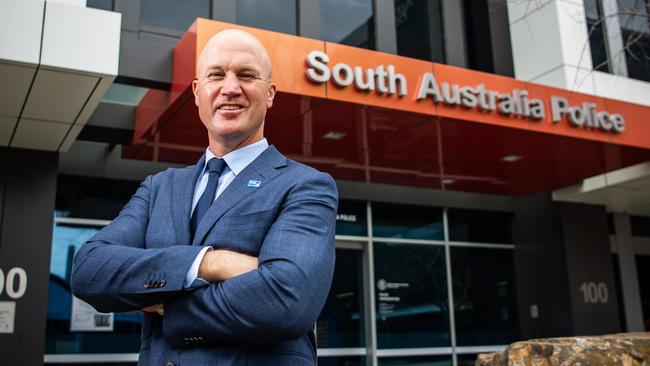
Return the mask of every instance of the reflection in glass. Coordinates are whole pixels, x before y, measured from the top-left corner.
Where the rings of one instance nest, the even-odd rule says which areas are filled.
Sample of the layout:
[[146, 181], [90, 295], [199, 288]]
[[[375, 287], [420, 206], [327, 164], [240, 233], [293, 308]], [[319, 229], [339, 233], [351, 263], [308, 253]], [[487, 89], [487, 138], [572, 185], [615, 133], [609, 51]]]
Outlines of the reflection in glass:
[[210, 18], [210, 0], [141, 0], [140, 22], [141, 26], [175, 30], [181, 33], [185, 32], [195, 20], [197, 17]]
[[518, 340], [518, 332], [519, 328], [517, 310], [513, 251], [504, 249], [467, 248], [451, 247], [451, 262], [454, 296], [454, 306], [457, 344], [461, 346], [472, 345], [497, 345], [508, 344]]
[[374, 260], [377, 301], [377, 335], [379, 348], [402, 348], [448, 346], [450, 342], [448, 303], [446, 280], [445, 252], [443, 246], [392, 244], [386, 243], [374, 243]]
[[408, 366], [406, 365], [415, 366], [452, 366], [452, 361], [451, 357], [447, 356], [412, 356], [408, 357], [389, 357], [385, 358], [383, 357], [378, 359], [378, 365], [383, 366]]
[[426, 206], [404, 205], [377, 202], [372, 204], [373, 226], [373, 236], [378, 237], [408, 238], [415, 239], [443, 240], [444, 236], [442, 218], [442, 209]]
[[321, 39], [328, 41], [362, 48], [375, 49], [374, 34], [374, 23], [373, 0], [320, 0]]
[[340, 200], [338, 205], [336, 225], [336, 235], [367, 236], [366, 203], [363, 201], [347, 200]]
[[448, 215], [449, 229], [451, 241], [492, 243], [503, 243], [507, 244], [512, 243], [511, 222], [512, 214], [503, 212], [475, 210], [455, 209], [448, 209]]
[[318, 366], [358, 366], [365, 365], [366, 363], [365, 357], [318, 357]]
[[602, 15], [602, 11], [600, 7], [600, 1], [596, 0], [584, 0], [584, 4], [587, 23], [587, 27], [589, 34], [589, 41], [592, 59], [593, 69], [596, 70], [606, 72], [610, 72], [606, 47], [604, 29], [604, 25]]
[[238, 0], [236, 3], [236, 15], [238, 24], [279, 32], [290, 34], [297, 34], [297, 11], [296, 0], [275, 0], [271, 1], [259, 0]]
[[84, 242], [94, 235], [100, 229], [95, 227], [55, 224], [53, 231], [53, 237], [48, 300], [45, 353], [50, 354], [108, 353], [131, 353], [138, 352], [140, 345], [140, 332], [142, 317], [140, 312], [124, 313], [115, 313], [114, 318], [114, 332], [70, 332], [70, 326], [72, 299], [69, 283], [70, 272], [74, 255]]
[[444, 48], [440, 0], [426, 0], [422, 1], [406, 0], [395, 0], [395, 20], [398, 54], [404, 56], [444, 63]]
[[362, 282], [362, 250], [336, 248], [336, 264], [333, 283], [324, 308], [317, 322], [317, 343], [319, 348], [363, 347], [364, 343], [363, 291]]
[[650, 52], [650, 6], [646, 0], [617, 0], [618, 6], [618, 13], [626, 59], [628, 75], [629, 77], [645, 81], [650, 81], [650, 62], [649, 58]]
[[118, 83], [113, 82], [102, 98], [102, 102], [133, 106], [134, 107], [138, 105], [149, 89], [147, 88]]
[[51, 275], [57, 277], [68, 283], [70, 276], [70, 272], [72, 265], [72, 260], [74, 255], [84, 243], [99, 231], [99, 227], [78, 226], [74, 225], [55, 224], [53, 231], [53, 239], [51, 257], [50, 271]]

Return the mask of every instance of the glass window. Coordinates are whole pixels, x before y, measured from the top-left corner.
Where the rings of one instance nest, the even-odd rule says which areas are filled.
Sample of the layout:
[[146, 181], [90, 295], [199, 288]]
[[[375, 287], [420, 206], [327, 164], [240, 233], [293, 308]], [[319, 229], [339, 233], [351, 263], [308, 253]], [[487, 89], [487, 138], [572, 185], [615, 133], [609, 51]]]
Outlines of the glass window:
[[458, 247], [451, 247], [451, 264], [454, 289], [454, 306], [457, 344], [461, 346], [474, 345], [495, 345], [508, 344], [518, 339], [518, 322], [513, 250]]
[[106, 102], [111, 103], [132, 106], [137, 106], [149, 89], [147, 88], [118, 83], [113, 82], [102, 98], [102, 102]]
[[636, 258], [637, 273], [641, 300], [645, 331], [650, 331], [650, 256], [644, 255], [637, 255]]
[[589, 32], [589, 41], [593, 66], [594, 70], [597, 70], [605, 72], [610, 72], [607, 53], [607, 49], [605, 41], [604, 26], [600, 4], [600, 0], [584, 0], [584, 6], [586, 15], [588, 34]]
[[181, 34], [187, 30], [197, 17], [210, 18], [210, 0], [141, 0], [141, 7], [140, 22], [141, 26], [163, 29], [169, 29], [177, 31]]
[[458, 209], [448, 209], [448, 217], [450, 236], [451, 241], [475, 242], [492, 243], [512, 243], [511, 222], [512, 214], [503, 212], [474, 210]]
[[448, 302], [446, 279], [445, 251], [443, 246], [391, 244], [387, 243], [374, 243], [374, 260], [377, 303], [376, 307], [378, 348], [403, 348], [449, 346], [450, 342]]
[[372, 203], [373, 225], [373, 236], [378, 237], [408, 238], [415, 239], [444, 240], [444, 232], [442, 220], [442, 209], [428, 206], [403, 205], [384, 203]]
[[398, 54], [409, 57], [435, 61], [435, 62], [444, 63], [444, 48], [440, 0], [427, 0], [423, 1], [401, 0], [395, 0], [395, 20]]
[[631, 232], [633, 236], [650, 237], [650, 217], [636, 216], [629, 216], [630, 220]]
[[318, 357], [318, 365], [321, 366], [361, 366], [366, 364], [365, 357]]
[[625, 49], [628, 77], [650, 82], [650, 50], [650, 13], [648, 1], [643, 0], [618, 0], [618, 10], [624, 49]]
[[140, 182], [111, 179], [103, 179], [81, 176], [59, 175], [57, 182], [56, 215], [62, 217], [86, 218], [90, 219], [111, 220], [115, 218], [130, 198], [138, 189]]
[[138, 312], [122, 313], [115, 313], [113, 320], [113, 332], [71, 332], [72, 298], [69, 282], [72, 260], [76, 251], [91, 237], [98, 231], [98, 227], [56, 224], [53, 231], [53, 236], [48, 301], [45, 354], [112, 353], [138, 353], [140, 345], [140, 334], [142, 314]]
[[373, 0], [320, 0], [320, 14], [321, 38], [328, 41], [358, 47], [370, 49], [374, 49], [375, 45]]
[[297, 9], [296, 0], [276, 0], [272, 1], [256, 0], [238, 0], [236, 4], [236, 15], [238, 24], [279, 32], [291, 34], [297, 34]]
[[340, 200], [338, 206], [336, 226], [336, 234], [340, 235], [363, 236], [367, 236], [366, 204], [364, 201], [344, 200]]
[[113, 0], [87, 0], [86, 3], [86, 7], [90, 8], [94, 8], [112, 11], [113, 9]]
[[467, 45], [466, 47], [468, 66], [469, 68], [486, 72], [494, 72], [494, 68], [491, 37], [489, 10], [489, 0], [464, 0], [463, 5], [465, 21], [465, 33]]
[[336, 248], [336, 266], [332, 286], [324, 308], [321, 313], [317, 322], [317, 343], [319, 348], [361, 347], [365, 345], [364, 332], [363, 300], [364, 300], [362, 272], [362, 250]]
[[452, 366], [452, 360], [450, 356], [411, 356], [409, 357], [383, 357], [378, 359], [378, 365], [383, 366], [408, 366], [406, 365], [415, 366]]

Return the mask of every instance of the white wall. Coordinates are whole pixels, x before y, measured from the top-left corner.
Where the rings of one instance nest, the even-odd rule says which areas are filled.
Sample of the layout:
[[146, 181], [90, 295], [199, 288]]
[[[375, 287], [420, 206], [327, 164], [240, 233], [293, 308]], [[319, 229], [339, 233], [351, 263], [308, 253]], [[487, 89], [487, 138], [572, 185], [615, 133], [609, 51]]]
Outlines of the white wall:
[[601, 72], [593, 71], [585, 14], [584, 4], [582, 0], [508, 0], [508, 8], [515, 75], [517, 79], [609, 98], [650, 106], [650, 83], [627, 78]]

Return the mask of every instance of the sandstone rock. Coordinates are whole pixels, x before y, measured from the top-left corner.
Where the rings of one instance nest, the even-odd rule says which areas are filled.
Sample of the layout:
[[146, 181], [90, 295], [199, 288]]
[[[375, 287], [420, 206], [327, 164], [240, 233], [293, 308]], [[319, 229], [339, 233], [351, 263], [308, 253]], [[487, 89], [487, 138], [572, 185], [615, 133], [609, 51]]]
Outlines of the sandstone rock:
[[605, 365], [612, 366], [616, 365], [629, 366], [650, 366], [650, 333], [623, 333], [611, 335], [582, 337], [540, 339], [518, 342], [510, 345], [502, 352], [478, 355], [475, 366], [596, 366]]

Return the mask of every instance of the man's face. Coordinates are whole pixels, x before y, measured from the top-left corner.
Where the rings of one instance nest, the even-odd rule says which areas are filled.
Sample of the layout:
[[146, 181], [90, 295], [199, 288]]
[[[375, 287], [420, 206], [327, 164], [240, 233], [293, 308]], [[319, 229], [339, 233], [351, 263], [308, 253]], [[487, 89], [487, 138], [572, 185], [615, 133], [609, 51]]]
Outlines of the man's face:
[[225, 148], [234, 149], [255, 142], [263, 137], [263, 124], [267, 109], [271, 107], [275, 93], [275, 86], [270, 79], [270, 63], [265, 56], [261, 45], [248, 37], [236, 33], [226, 35], [208, 44], [200, 60], [198, 79], [193, 82], [193, 90], [200, 117], [208, 131], [211, 145], [216, 143]]

